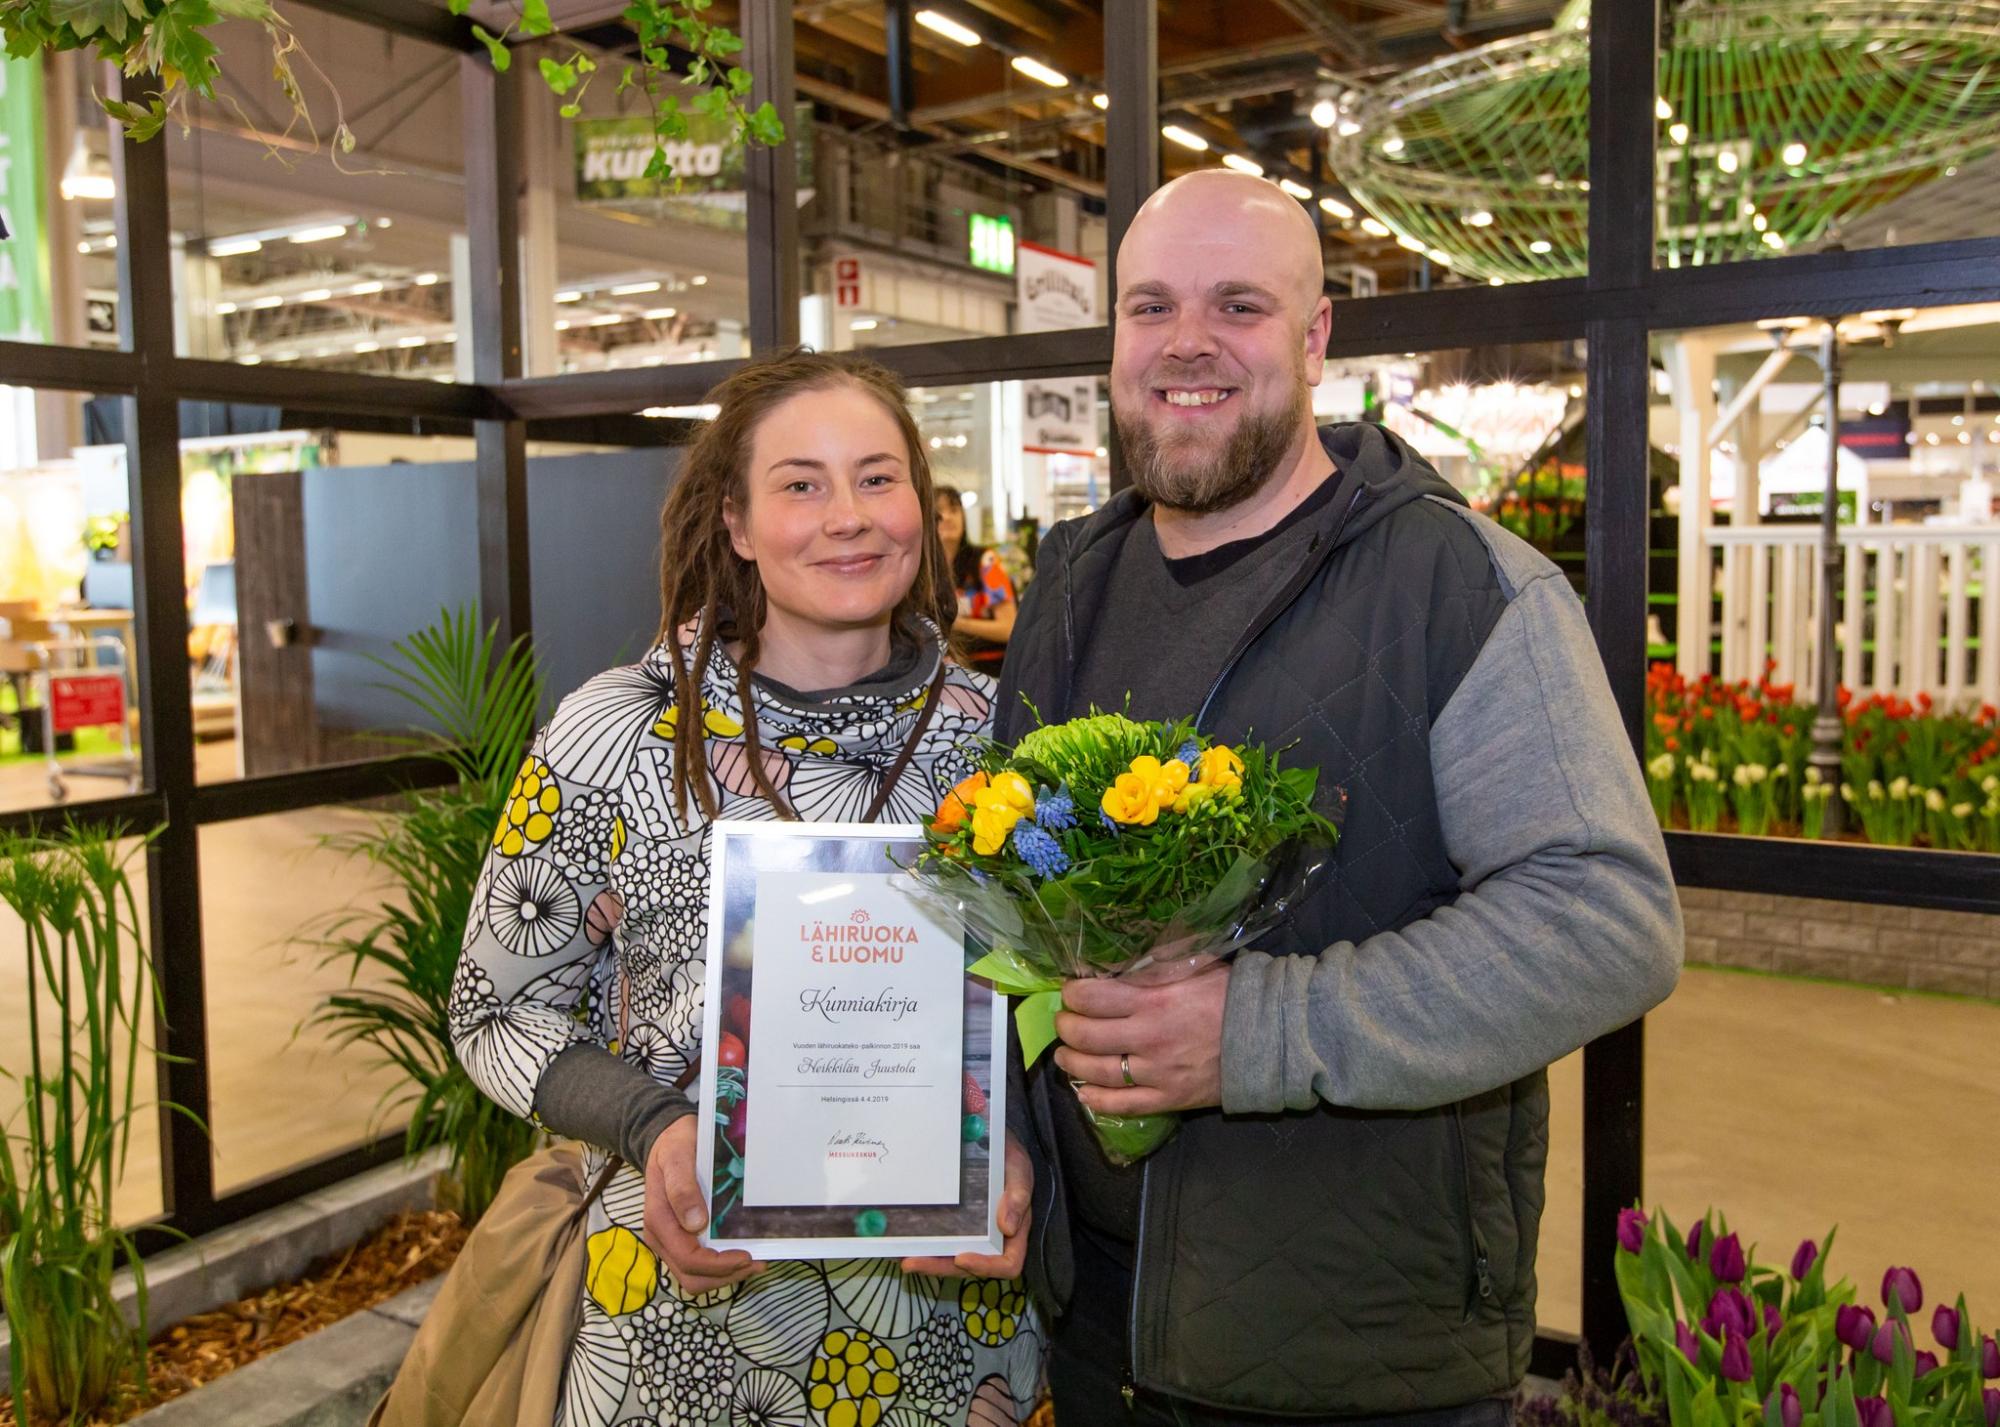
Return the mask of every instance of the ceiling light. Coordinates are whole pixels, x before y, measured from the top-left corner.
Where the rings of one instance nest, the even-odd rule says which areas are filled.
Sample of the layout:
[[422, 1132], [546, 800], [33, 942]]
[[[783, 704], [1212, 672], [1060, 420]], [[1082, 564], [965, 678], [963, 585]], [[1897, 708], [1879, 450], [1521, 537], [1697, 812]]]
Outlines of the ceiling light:
[[1960, 444], [1970, 444], [1971, 436], [1969, 432], [1960, 431], [1958, 435], [1957, 439]]
[[1766, 232], [1768, 228], [1768, 219], [1762, 213], [1757, 213], [1752, 216], [1752, 226], [1754, 230], [1760, 233]]
[[298, 293], [294, 300], [301, 303], [316, 303], [325, 301], [333, 297], [330, 289], [320, 288]]
[[1108, 111], [1109, 103], [1108, 95], [1101, 93], [1093, 94], [1092, 105], [1101, 111]]
[[213, 310], [218, 315], [229, 315], [235, 313], [238, 309], [237, 304], [229, 301], [216, 303]]
[[1774, 231], [1766, 231], [1763, 235], [1763, 242], [1774, 249], [1781, 250], [1786, 247], [1786, 240], [1778, 233]]
[[1223, 155], [1221, 160], [1224, 166], [1237, 172], [1253, 176], [1262, 176], [1264, 172], [1263, 166], [1246, 157], [1232, 153]]
[[1867, 409], [1868, 414], [1871, 416], [1879, 417], [1885, 414], [1886, 408], [1885, 404], [1879, 401], [1870, 404]]
[[261, 363], [263, 359], [259, 356], [255, 354], [248, 354], [237, 359], [239, 364], [246, 365], [257, 365]]
[[1397, 238], [1398, 244], [1408, 250], [1421, 253], [1425, 251], [1426, 246], [1421, 240], [1411, 236], [1404, 235]]
[[1584, 394], [1584, 388], [1579, 384], [1571, 384], [1567, 389], [1567, 393], [1572, 399], [1581, 398]]
[[1067, 88], [1071, 82], [1070, 78], [1040, 61], [1029, 56], [1017, 55], [1010, 62], [1012, 69], [1051, 88]]
[[1312, 198], [1312, 191], [1307, 187], [1288, 178], [1281, 178], [1278, 185], [1289, 195], [1303, 202], [1310, 202]]
[[662, 285], [660, 281], [645, 281], [615, 286], [609, 289], [612, 296], [623, 296], [644, 294], [659, 291]]
[[1468, 226], [1479, 227], [1489, 226], [1494, 222], [1494, 218], [1490, 211], [1479, 209], [1467, 214], [1463, 220]]
[[1782, 152], [1783, 161], [1789, 166], [1798, 166], [1805, 163], [1807, 156], [1807, 149], [1804, 143], [1796, 141], [1785, 146]]
[[1331, 99], [1322, 98], [1311, 107], [1310, 118], [1315, 125], [1321, 128], [1332, 128], [1337, 121], [1338, 115], [1337, 108]]
[[977, 46], [982, 43], [982, 38], [977, 32], [953, 19], [933, 10], [918, 10], [913, 17], [917, 23], [937, 34], [941, 35], [967, 47]]
[[706, 275], [696, 275], [689, 280], [695, 286], [701, 286], [706, 285], [709, 279]]
[[254, 310], [266, 310], [283, 306], [285, 299], [281, 296], [273, 295], [257, 299], [249, 304], [250, 308]]
[[1552, 243], [1545, 239], [1537, 239], [1530, 243], [1529, 250], [1532, 254], [1543, 255], [1552, 251]]
[[677, 309], [670, 307], [665, 307], [647, 310], [641, 315], [648, 320], [665, 320], [673, 318], [677, 313]]
[[1717, 167], [1725, 174], [1732, 174], [1737, 171], [1739, 164], [1738, 156], [1733, 149], [1723, 148], [1716, 156]]
[[571, 329], [572, 323], [566, 319], [559, 319], [553, 324], [556, 331], [565, 331]]
[[1669, 101], [1663, 97], [1656, 98], [1656, 117], [1663, 121], [1671, 119], [1673, 115], [1673, 108]]
[[1338, 125], [1338, 133], [1343, 137], [1352, 137], [1362, 132], [1362, 125], [1351, 119], [1342, 119]]
[[425, 272], [414, 276], [413, 283], [417, 286], [428, 286], [436, 284], [440, 280], [438, 274], [434, 272]]
[[108, 174], [85, 173], [66, 175], [60, 180], [59, 189], [64, 200], [109, 200], [115, 197], [115, 180]]
[[1504, 279], [1495, 275], [1487, 280], [1489, 286], [1497, 287], [1504, 285]]
[[1167, 139], [1185, 148], [1196, 151], [1206, 151], [1210, 146], [1208, 141], [1203, 137], [1177, 125], [1162, 126], [1161, 134]]
[[399, 339], [396, 345], [400, 348], [414, 348], [426, 345], [427, 339], [421, 336], [410, 336]]
[[616, 325], [626, 320], [623, 314], [602, 314], [592, 318], [588, 325], [594, 327]]
[[1668, 133], [1670, 138], [1675, 145], [1685, 145], [1690, 137], [1689, 127], [1684, 123], [1675, 123], [1670, 126]]
[[258, 238], [242, 238], [211, 240], [207, 246], [207, 254], [212, 257], [227, 257], [250, 254], [261, 251], [263, 244]]
[[354, 285], [348, 291], [348, 295], [353, 296], [370, 295], [379, 293], [384, 290], [384, 282], [371, 280]]
[[270, 359], [275, 362], [289, 362], [299, 360], [301, 354], [294, 350], [290, 350], [273, 353]]
[[1455, 267], [1455, 259], [1449, 254], [1440, 249], [1433, 248], [1426, 251], [1427, 258], [1434, 263], [1447, 268]]
[[308, 244], [340, 238], [348, 232], [348, 226], [344, 224], [329, 224], [301, 229], [289, 235], [289, 241], [295, 244]]
[[1392, 156], [1402, 153], [1406, 144], [1399, 136], [1392, 136], [1383, 141], [1380, 147], [1384, 154]]
[[1379, 238], [1387, 238], [1393, 235], [1391, 230], [1384, 224], [1372, 216], [1361, 219], [1361, 227], [1368, 233]]
[[1319, 205], [1325, 212], [1341, 220], [1351, 220], [1354, 216], [1353, 210], [1345, 204], [1336, 199], [1328, 197], [1319, 200]]
[[1954, 427], [1963, 426], [1965, 418], [1962, 414], [1952, 416], [1951, 423]]
[[371, 353], [380, 350], [380, 344], [373, 341], [361, 341], [354, 344], [353, 349], [354, 353], [359, 354]]
[[879, 324], [877, 319], [869, 318], [851, 320], [850, 325], [850, 331], [862, 332], [876, 330]]
[[583, 294], [580, 290], [558, 291], [553, 298], [556, 303], [572, 303], [581, 301]]

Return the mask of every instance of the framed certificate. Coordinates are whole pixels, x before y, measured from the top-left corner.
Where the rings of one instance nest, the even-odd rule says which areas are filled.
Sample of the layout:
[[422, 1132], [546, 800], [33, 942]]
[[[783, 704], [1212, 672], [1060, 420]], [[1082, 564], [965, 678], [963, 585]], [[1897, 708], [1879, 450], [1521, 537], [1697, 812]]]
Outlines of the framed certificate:
[[920, 896], [906, 867], [923, 849], [922, 829], [913, 825], [721, 821], [713, 825], [697, 1172], [710, 1197], [706, 1247], [746, 1250], [759, 1259], [998, 1253], [995, 1211], [1002, 1188], [1005, 1074], [996, 1074], [996, 1049], [1005, 1054], [1004, 998], [968, 976], [963, 924]]

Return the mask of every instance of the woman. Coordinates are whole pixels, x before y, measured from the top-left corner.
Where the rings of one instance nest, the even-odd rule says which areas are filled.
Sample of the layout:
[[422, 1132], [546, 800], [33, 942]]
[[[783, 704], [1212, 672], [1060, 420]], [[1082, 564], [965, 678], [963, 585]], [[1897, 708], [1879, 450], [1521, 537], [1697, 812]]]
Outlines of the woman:
[[[473, 1079], [502, 1106], [585, 1143], [589, 1183], [614, 1151], [625, 1161], [589, 1214], [583, 1322], [570, 1354], [558, 1420], [564, 1427], [799, 1422], [821, 1427], [872, 1427], [898, 1406], [945, 1424], [1022, 1418], [1039, 1387], [1041, 1337], [1015, 1283], [961, 1283], [963, 1275], [1015, 1279], [1024, 1249], [1031, 1166], [1009, 1139], [1001, 1256], [765, 1264], [698, 1246], [705, 1217], [695, 1175], [696, 1116], [686, 1090], [700, 1061], [709, 824], [718, 818], [862, 819], [910, 739], [913, 754], [880, 815], [888, 822], [922, 821], [970, 767], [967, 746], [991, 725], [991, 682], [942, 662], [944, 604], [926, 453], [893, 375], [865, 358], [796, 352], [746, 366], [711, 395], [720, 408], [689, 451], [663, 511], [662, 620], [657, 645], [638, 663], [597, 676], [563, 702], [525, 761], [478, 886], [450, 1007], [454, 1045]], [[861, 1330], [894, 1360], [850, 1392], [828, 1390], [829, 1371]], [[1005, 1300], [1005, 1334], [990, 1329], [981, 1296]]]
[[970, 665], [997, 675], [1018, 612], [1014, 587], [996, 551], [967, 542], [963, 493], [953, 486], [938, 486], [935, 497], [936, 522], [957, 600], [957, 615], [951, 627], [961, 642]]

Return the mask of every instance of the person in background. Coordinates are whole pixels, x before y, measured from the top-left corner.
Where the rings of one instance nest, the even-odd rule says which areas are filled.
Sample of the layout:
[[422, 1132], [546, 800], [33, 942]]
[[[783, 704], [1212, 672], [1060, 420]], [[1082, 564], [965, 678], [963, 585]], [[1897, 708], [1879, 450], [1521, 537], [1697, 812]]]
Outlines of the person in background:
[[958, 615], [952, 631], [964, 648], [966, 663], [997, 675], [1018, 612], [1015, 587], [996, 551], [968, 542], [963, 492], [949, 485], [936, 487], [934, 502], [938, 530], [957, 597]]

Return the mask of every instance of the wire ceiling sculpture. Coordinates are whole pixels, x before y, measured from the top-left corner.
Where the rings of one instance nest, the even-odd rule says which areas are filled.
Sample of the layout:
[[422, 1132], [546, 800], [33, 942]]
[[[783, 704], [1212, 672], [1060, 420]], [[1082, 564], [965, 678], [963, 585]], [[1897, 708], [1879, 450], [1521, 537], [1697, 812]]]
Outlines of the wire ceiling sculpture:
[[[1736, 261], [1829, 243], [1843, 221], [1895, 200], [2000, 142], [2000, 0], [1690, 0], [1665, 8], [1660, 59], [1655, 189], [1657, 261], [1668, 268]], [[1401, 244], [1470, 278], [1496, 282], [1582, 276], [1587, 269], [1589, 46], [1587, 7], [1572, 3], [1551, 30], [1485, 45], [1343, 96], [1329, 143], [1331, 166], [1350, 191]]]

